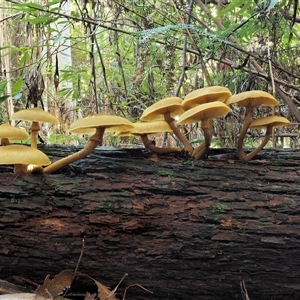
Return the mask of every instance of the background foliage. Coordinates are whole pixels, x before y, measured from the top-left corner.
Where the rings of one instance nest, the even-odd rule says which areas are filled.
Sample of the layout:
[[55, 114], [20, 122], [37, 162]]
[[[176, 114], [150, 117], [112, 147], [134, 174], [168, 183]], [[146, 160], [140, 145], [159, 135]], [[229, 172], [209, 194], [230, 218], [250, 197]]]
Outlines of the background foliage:
[[[166, 1], [123, 0], [119, 1], [72, 0], [32, 1], [1, 0], [0, 27], [2, 40], [0, 51], [0, 100], [2, 104], [0, 112], [1, 123], [7, 122], [11, 113], [16, 110], [30, 106], [44, 106], [62, 120], [60, 129], [46, 128], [43, 133], [52, 142], [65, 142], [74, 138], [61, 139], [62, 135], [68, 134], [68, 126], [74, 119], [94, 113], [112, 113], [129, 118], [133, 121], [138, 120], [144, 109], [159, 99], [174, 95], [184, 98], [187, 93], [204, 86], [217, 85], [227, 86], [233, 93], [254, 89], [261, 89], [272, 93], [282, 102], [274, 113], [263, 107], [256, 111], [257, 116], [273, 113], [287, 117], [293, 123], [282, 135], [291, 137], [289, 147], [299, 146], [298, 127], [300, 122], [299, 49], [299, 34], [298, 1], [250, 1], [241, 0], [225, 1], [176, 0]], [[233, 108], [232, 113], [225, 118], [217, 120], [214, 125], [216, 145], [234, 146], [243, 114], [243, 109]], [[201, 138], [193, 126], [185, 129], [195, 141]]]

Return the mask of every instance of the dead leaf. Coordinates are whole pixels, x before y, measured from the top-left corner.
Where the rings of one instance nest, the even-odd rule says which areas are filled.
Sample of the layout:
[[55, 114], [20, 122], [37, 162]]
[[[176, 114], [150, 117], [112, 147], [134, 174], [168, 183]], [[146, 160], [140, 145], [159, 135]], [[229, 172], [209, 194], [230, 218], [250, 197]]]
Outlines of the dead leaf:
[[63, 292], [66, 288], [70, 288], [73, 278], [74, 274], [73, 271], [69, 270], [65, 270], [52, 278], [54, 279], [49, 279], [49, 275], [46, 277], [42, 286], [39, 286], [35, 292], [37, 294], [46, 297], [46, 298], [50, 296], [55, 297], [63, 293]]
[[98, 288], [98, 296], [100, 300], [117, 300], [114, 295], [115, 294], [110, 295], [111, 293], [110, 289], [96, 280], [94, 280]]
[[17, 293], [15, 294], [10, 294], [0, 295], [0, 300], [52, 300], [52, 298], [46, 297], [41, 296], [33, 293]]

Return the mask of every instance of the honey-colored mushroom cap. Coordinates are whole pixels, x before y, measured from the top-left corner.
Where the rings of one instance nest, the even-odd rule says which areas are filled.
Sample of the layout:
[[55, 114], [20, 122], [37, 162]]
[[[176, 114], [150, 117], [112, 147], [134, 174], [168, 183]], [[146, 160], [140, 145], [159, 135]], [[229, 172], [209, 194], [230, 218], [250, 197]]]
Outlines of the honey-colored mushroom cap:
[[162, 132], [172, 132], [172, 130], [167, 122], [162, 120], [158, 120], [160, 121], [144, 122], [139, 122], [133, 123], [134, 126], [129, 132], [135, 135], [144, 134], [150, 134]]
[[195, 123], [205, 119], [211, 119], [216, 118], [222, 116], [226, 114], [230, 111], [229, 107], [223, 103], [218, 101], [214, 101], [216, 102], [213, 102], [202, 104], [190, 109], [184, 113], [180, 116], [177, 122], [179, 124], [186, 124]]
[[210, 86], [208, 87], [207, 87], [195, 90], [186, 95], [182, 103], [183, 109], [187, 110], [196, 106], [197, 105], [216, 101], [225, 102], [225, 100], [229, 98], [232, 95], [230, 90], [228, 88], [220, 86]]
[[265, 106], [277, 106], [279, 103], [279, 101], [273, 97], [270, 93], [264, 91], [258, 90], [253, 90], [251, 91], [241, 92], [241, 93], [230, 96], [225, 102], [226, 105], [236, 104], [240, 106], [250, 106], [252, 107], [264, 105]]
[[13, 114], [10, 119], [13, 120], [19, 120], [37, 122], [49, 123], [58, 124], [59, 120], [53, 115], [49, 113], [38, 107], [33, 107], [35, 108], [32, 108], [21, 110]]
[[125, 131], [130, 129], [133, 127], [132, 122], [122, 117], [106, 114], [96, 114], [94, 115], [88, 116], [84, 118], [78, 119], [71, 124], [69, 128], [70, 132], [80, 134], [86, 133], [89, 132], [85, 130], [91, 129], [92, 130], [93, 128], [102, 127], [109, 131]]
[[170, 116], [173, 118], [177, 116], [182, 114], [184, 111], [182, 104], [183, 100], [181, 98], [177, 97], [168, 97], [158, 101], [149, 107], [145, 109], [140, 119], [142, 121], [164, 120], [164, 114], [166, 113], [170, 113]]
[[172, 130], [167, 122], [162, 120], [157, 120], [159, 121], [145, 122], [138, 122], [132, 123], [133, 127], [129, 130], [123, 131], [118, 131], [113, 135], [116, 136], [132, 136], [144, 134], [151, 134], [165, 132], [170, 132], [174, 131]]
[[0, 164], [22, 164], [26, 165], [33, 164], [37, 166], [45, 166], [50, 164], [51, 163], [48, 157], [41, 151], [31, 147], [22, 145], [7, 145], [9, 146], [0, 147]]
[[290, 125], [290, 121], [284, 117], [276, 116], [266, 116], [268, 117], [264, 117], [256, 119], [252, 121], [249, 127], [253, 129], [262, 129], [267, 127], [270, 126], [274, 128]]
[[13, 140], [24, 140], [28, 138], [29, 138], [29, 136], [26, 131], [23, 130], [19, 128], [12, 126], [9, 124], [4, 124], [0, 125], [0, 138], [5, 138]]

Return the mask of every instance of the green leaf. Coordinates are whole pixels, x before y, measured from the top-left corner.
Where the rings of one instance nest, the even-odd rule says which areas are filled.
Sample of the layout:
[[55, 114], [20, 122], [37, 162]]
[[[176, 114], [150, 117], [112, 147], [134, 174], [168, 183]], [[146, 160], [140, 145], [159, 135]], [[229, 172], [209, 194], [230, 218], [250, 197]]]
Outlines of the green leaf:
[[30, 57], [28, 52], [26, 48], [22, 53], [22, 55], [19, 63], [19, 67], [24, 67], [22, 66], [26, 65], [26, 62], [29, 61]]
[[21, 88], [23, 83], [23, 79], [21, 78], [19, 78], [12, 86], [12, 94], [14, 94], [19, 93], [19, 92]]
[[47, 22], [48, 20], [49, 22], [49, 16], [48, 14], [40, 17], [33, 18], [29, 18], [23, 20], [25, 21], [33, 24], [38, 24]]
[[226, 14], [236, 9], [237, 8], [244, 8], [242, 7], [246, 6], [248, 7], [251, 3], [253, 1], [238, 0], [234, 0], [229, 4], [222, 10], [218, 13], [217, 18], [218, 18], [225, 15]]
[[50, 7], [50, 6], [55, 5], [61, 2], [61, 0], [51, 0], [53, 1], [49, 1], [46, 5]]
[[26, 3], [26, 6], [34, 9], [39, 9], [43, 10], [44, 8], [44, 6], [40, 4], [31, 2], [32, 3]]
[[0, 92], [3, 92], [7, 84], [7, 80], [2, 80], [4, 81], [0, 81]]
[[0, 103], [2, 103], [7, 100], [10, 96], [8, 95], [3, 95], [5, 96], [1, 96], [0, 99]]

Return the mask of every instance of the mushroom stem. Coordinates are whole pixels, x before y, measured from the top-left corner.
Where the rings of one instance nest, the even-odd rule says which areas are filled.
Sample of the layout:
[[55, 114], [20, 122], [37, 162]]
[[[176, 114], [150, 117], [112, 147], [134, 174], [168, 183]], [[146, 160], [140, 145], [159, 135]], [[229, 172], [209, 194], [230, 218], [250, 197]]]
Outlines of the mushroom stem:
[[200, 159], [203, 158], [208, 151], [211, 143], [212, 135], [212, 119], [203, 119], [201, 123], [201, 128], [203, 132], [204, 138], [205, 139], [203, 143], [194, 149], [192, 153], [192, 157], [196, 159]]
[[182, 151], [182, 149], [180, 148], [167, 148], [169, 147], [164, 148], [156, 147], [148, 138], [147, 134], [141, 134], [140, 136], [143, 143], [145, 147], [152, 151], [153, 153], [160, 154], [177, 153]]
[[1, 138], [1, 146], [5, 146], [10, 145], [9, 139], [7, 138]]
[[16, 174], [26, 174], [28, 173], [27, 166], [29, 165], [25, 164], [16, 164], [15, 163], [13, 172]]
[[89, 141], [85, 148], [75, 153], [61, 159], [55, 162], [44, 168], [44, 173], [52, 173], [69, 164], [85, 157], [94, 151], [95, 148], [102, 145], [103, 137], [103, 136], [105, 129], [104, 127], [97, 127], [96, 129], [96, 133], [90, 137]]
[[31, 127], [30, 126], [31, 136], [31, 147], [38, 149], [37, 148], [37, 139], [38, 133], [40, 130], [39, 122], [37, 122], [33, 121]]
[[237, 144], [237, 155], [240, 160], [244, 160], [246, 155], [243, 149], [243, 145], [244, 139], [246, 135], [248, 129], [252, 121], [253, 106], [247, 106], [246, 109], [243, 125], [241, 130], [240, 133]]
[[272, 126], [267, 126], [266, 133], [264, 138], [260, 145], [254, 150], [251, 152], [245, 155], [244, 159], [242, 160], [246, 161], [250, 161], [255, 155], [259, 153], [259, 151], [263, 149], [266, 144], [267, 144], [270, 139], [272, 135]]
[[167, 122], [172, 130], [179, 140], [183, 143], [184, 147], [184, 150], [188, 151], [191, 155], [193, 151], [193, 148], [190, 143], [188, 139], [186, 137], [176, 126], [173, 122], [174, 120], [170, 115], [170, 113], [165, 113], [164, 116], [165, 121]]

